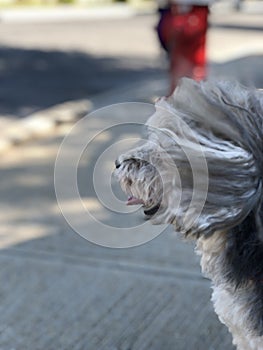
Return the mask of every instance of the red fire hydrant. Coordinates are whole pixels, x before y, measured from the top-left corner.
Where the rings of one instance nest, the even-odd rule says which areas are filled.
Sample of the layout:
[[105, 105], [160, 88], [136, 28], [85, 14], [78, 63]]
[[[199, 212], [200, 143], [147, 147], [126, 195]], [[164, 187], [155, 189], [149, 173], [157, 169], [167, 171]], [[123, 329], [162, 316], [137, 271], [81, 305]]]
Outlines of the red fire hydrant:
[[194, 5], [177, 2], [169, 3], [169, 1], [167, 7], [161, 8], [160, 11], [161, 16], [157, 28], [158, 33], [161, 44], [168, 53], [170, 64], [170, 74], [171, 80], [170, 89], [170, 93], [172, 93], [177, 84], [179, 79], [184, 76], [192, 78], [196, 80], [203, 80], [206, 76], [206, 34], [208, 26], [208, 17], [209, 9], [208, 5]]

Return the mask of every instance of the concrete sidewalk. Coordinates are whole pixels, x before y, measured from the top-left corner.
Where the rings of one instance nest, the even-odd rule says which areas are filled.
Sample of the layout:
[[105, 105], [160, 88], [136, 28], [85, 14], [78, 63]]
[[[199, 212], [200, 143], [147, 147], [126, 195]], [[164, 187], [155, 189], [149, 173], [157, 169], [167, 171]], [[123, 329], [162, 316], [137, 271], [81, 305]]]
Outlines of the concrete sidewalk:
[[[60, 143], [72, 127], [64, 124], [54, 130], [49, 138], [21, 145], [2, 156], [0, 168], [1, 173], [0, 196], [1, 200], [0, 273], [1, 313], [0, 350], [20, 349], [39, 350], [71, 349], [82, 350], [136, 350], [231, 350], [231, 339], [226, 329], [216, 318], [210, 300], [210, 283], [201, 276], [198, 259], [194, 254], [192, 244], [181, 242], [170, 228], [152, 241], [136, 248], [124, 249], [110, 249], [94, 245], [77, 235], [68, 225], [57, 207], [53, 184], [53, 175], [55, 159]], [[111, 225], [123, 224], [123, 216], [117, 219], [102, 206], [97, 206], [93, 188], [92, 174], [98, 158], [106, 148], [121, 139], [137, 136], [132, 129], [124, 129], [124, 133], [109, 129], [105, 137], [98, 138], [88, 147], [79, 164], [79, 188], [85, 202], [99, 218], [108, 220]], [[163, 88], [162, 82], [149, 82], [147, 86], [136, 86], [119, 95], [119, 99], [148, 101]], [[116, 115], [104, 109], [91, 116], [85, 129], [87, 139], [101, 130], [105, 124], [115, 120]], [[83, 221], [87, 233], [101, 235], [99, 230], [94, 231], [94, 224], [78, 214], [75, 198], [69, 198], [71, 214]], [[125, 104], [118, 107], [123, 123], [132, 121], [130, 109]], [[105, 179], [110, 176], [113, 166], [113, 159], [109, 159], [103, 170]], [[103, 99], [106, 105], [116, 101], [115, 96], [109, 94], [96, 101], [98, 107]], [[133, 223], [141, 217], [139, 212], [125, 217], [125, 222]], [[153, 228], [147, 223], [135, 233], [142, 236]], [[144, 122], [146, 115], [142, 112], [140, 121]]]
[[[0, 258], [3, 268], [0, 272], [2, 302], [0, 344], [0, 349], [80, 349], [94, 350], [103, 349], [146, 349], [157, 350], [214, 349], [219, 350], [232, 349], [230, 337], [215, 315], [210, 300], [210, 283], [201, 276], [198, 260], [193, 253], [193, 246], [179, 241], [170, 228], [153, 241], [139, 247], [128, 249], [108, 249], [94, 245], [80, 237], [68, 226], [58, 210], [53, 187], [53, 172], [55, 159], [60, 143], [71, 127], [65, 124], [53, 130], [52, 137], [14, 148], [2, 158], [0, 195], [1, 201], [1, 215]], [[79, 186], [85, 193], [85, 201], [93, 206], [94, 200], [86, 194], [91, 192], [93, 168], [103, 149], [99, 139], [81, 161], [79, 171]], [[128, 100], [149, 101], [164, 88], [162, 80], [128, 88], [117, 95], [120, 103]], [[85, 129], [86, 137], [99, 132], [105, 123], [105, 109], [96, 113], [95, 122]], [[102, 95], [94, 102], [94, 107], [117, 102], [115, 94]], [[109, 131], [104, 148], [123, 138], [123, 134]], [[124, 104], [119, 107], [124, 122], [133, 122]], [[132, 224], [141, 215], [137, 213], [124, 218]], [[141, 236], [152, 227], [148, 224], [136, 233]], [[104, 170], [104, 174], [110, 174], [113, 163], [113, 158]], [[135, 137], [133, 129], [125, 132], [125, 137]], [[72, 197], [72, 212], [78, 216], [77, 208]], [[94, 229], [92, 223], [86, 222], [86, 228], [89, 233]], [[108, 216], [111, 224], [120, 224], [115, 219]], [[114, 117], [106, 111], [107, 122]], [[97, 215], [105, 214], [104, 209], [100, 207]], [[144, 122], [146, 116], [142, 114], [140, 121]]]

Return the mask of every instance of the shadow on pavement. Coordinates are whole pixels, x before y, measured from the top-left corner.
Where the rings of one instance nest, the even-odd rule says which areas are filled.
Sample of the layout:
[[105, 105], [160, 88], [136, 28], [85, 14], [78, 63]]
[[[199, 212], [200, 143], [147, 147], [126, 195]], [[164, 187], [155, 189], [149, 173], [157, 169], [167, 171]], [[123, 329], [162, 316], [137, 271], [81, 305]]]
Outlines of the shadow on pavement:
[[218, 63], [210, 62], [210, 73], [212, 77], [216, 77], [224, 79], [235, 79], [237, 80], [246, 86], [261, 88], [263, 87], [263, 55], [252, 55], [248, 56], [245, 56], [234, 59], [222, 63]]
[[[97, 57], [79, 52], [72, 52], [27, 50], [4, 47], [0, 47], [0, 114], [18, 117], [23, 117], [33, 112], [67, 101], [88, 98], [96, 94], [144, 80], [153, 80], [157, 78], [166, 77], [166, 66], [162, 69], [149, 65], [147, 61], [140, 59], [125, 59], [102, 57]], [[210, 63], [212, 75], [216, 75], [235, 78], [246, 84], [258, 87], [263, 87], [262, 60], [262, 55], [255, 55], [235, 59], [221, 64]]]
[[[199, 264], [194, 254], [192, 245], [180, 242], [169, 229], [152, 241], [137, 248], [125, 249], [109, 249], [93, 245], [75, 234], [58, 211], [53, 186], [54, 161], [64, 134], [23, 146], [1, 162], [1, 184], [0, 188], [1, 208], [0, 293], [1, 297], [0, 316], [1, 323], [0, 348], [4, 350], [13, 348], [51, 350], [55, 349], [96, 350], [122, 349], [145, 350], [174, 350], [233, 349], [230, 336], [224, 326], [218, 321], [210, 301], [210, 283], [201, 277]], [[19, 112], [22, 117], [25, 108], [42, 108], [69, 99], [87, 97], [87, 90], [91, 94], [102, 89], [109, 89], [115, 84], [122, 83], [123, 77], [136, 80], [141, 79], [140, 74], [144, 74], [150, 79], [156, 72], [155, 68], [136, 69], [135, 64], [123, 68], [119, 61], [105, 58], [98, 59], [79, 53], [72, 53], [27, 51], [2, 48], [5, 69], [1, 60], [1, 77], [5, 84], [0, 85], [1, 111]], [[222, 64], [212, 64], [211, 70], [215, 76], [233, 76], [257, 86], [262, 86], [262, 55], [241, 58]], [[84, 155], [79, 171], [80, 191], [83, 197], [95, 197], [94, 188], [87, 186], [98, 155], [118, 137], [120, 130], [112, 129], [104, 145], [95, 144]], [[93, 126], [99, 128], [100, 119], [96, 119]], [[91, 134], [91, 128], [85, 131]]]
[[[14, 163], [9, 156], [8, 165], [1, 164], [1, 220], [0, 281], [1, 309], [0, 318], [2, 326], [0, 340], [0, 349], [7, 350], [13, 348], [51, 350], [57, 349], [94, 350], [122, 349], [145, 350], [174, 350], [192, 350], [215, 349], [219, 350], [232, 349], [230, 337], [225, 327], [220, 324], [213, 310], [210, 300], [210, 283], [201, 277], [199, 264], [194, 254], [192, 245], [180, 242], [172, 231], [168, 230], [152, 241], [137, 248], [125, 249], [109, 249], [93, 245], [73, 232], [58, 211], [53, 188], [53, 167], [58, 144], [63, 140], [59, 137], [32, 145], [24, 145]], [[82, 181], [89, 181], [84, 172]], [[85, 165], [90, 166], [86, 159]]]
[[107, 91], [111, 89], [147, 78], [155, 77], [161, 74], [161, 70], [154, 67], [149, 67], [148, 62], [141, 59], [124, 60], [116, 58], [100, 57], [95, 57], [85, 53], [77, 52], [47, 51], [10, 48], [1, 46], [0, 51], [0, 114], [7, 114], [22, 117], [31, 113], [37, 110], [44, 109], [66, 101], [88, 98], [92, 95]]
[[255, 25], [249, 25], [243, 24], [245, 25], [234, 24], [224, 23], [223, 21], [220, 23], [215, 23], [210, 26], [214, 28], [225, 29], [241, 30], [248, 31], [261, 31], [263, 30], [263, 26]]

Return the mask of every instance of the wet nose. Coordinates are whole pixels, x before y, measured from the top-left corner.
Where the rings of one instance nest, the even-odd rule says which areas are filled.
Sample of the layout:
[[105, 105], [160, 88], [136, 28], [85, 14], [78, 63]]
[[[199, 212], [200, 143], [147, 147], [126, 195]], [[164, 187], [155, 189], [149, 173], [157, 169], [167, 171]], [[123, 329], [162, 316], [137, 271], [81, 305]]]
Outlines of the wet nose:
[[121, 165], [121, 163], [117, 160], [116, 159], [115, 164], [116, 169], [118, 169]]

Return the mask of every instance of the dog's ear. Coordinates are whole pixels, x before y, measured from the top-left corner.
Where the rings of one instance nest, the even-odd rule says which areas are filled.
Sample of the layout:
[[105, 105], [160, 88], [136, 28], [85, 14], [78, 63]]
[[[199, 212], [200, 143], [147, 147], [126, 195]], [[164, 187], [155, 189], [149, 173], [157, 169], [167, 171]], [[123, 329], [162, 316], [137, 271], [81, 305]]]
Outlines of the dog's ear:
[[[178, 171], [177, 175], [173, 174], [176, 180], [169, 179], [165, 196], [169, 213], [163, 214], [174, 218], [173, 222], [179, 231], [197, 235], [204, 234], [208, 235], [219, 229], [227, 229], [237, 226], [254, 210], [258, 208], [262, 195], [263, 155], [262, 147], [263, 133], [263, 94], [231, 82], [204, 82], [200, 84], [184, 78], [173, 95], [169, 99], [158, 101], [156, 105], [157, 114], [149, 120], [149, 124], [154, 126], [163, 131], [171, 139], [170, 146], [166, 139], [165, 152], [173, 160]], [[173, 185], [181, 180], [181, 201], [178, 206], [178, 195]], [[163, 172], [164, 181], [169, 173], [166, 168]], [[208, 176], [207, 187], [205, 183], [204, 176]], [[161, 144], [165, 137], [161, 136], [159, 138]], [[205, 164], [200, 161], [205, 159]]]

